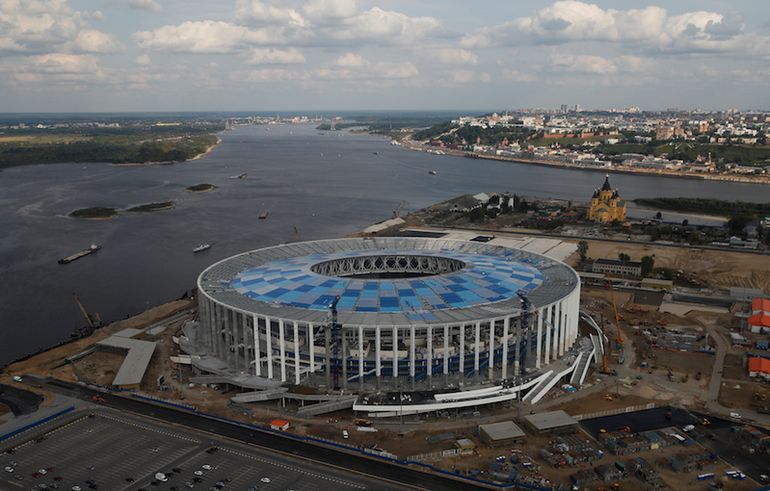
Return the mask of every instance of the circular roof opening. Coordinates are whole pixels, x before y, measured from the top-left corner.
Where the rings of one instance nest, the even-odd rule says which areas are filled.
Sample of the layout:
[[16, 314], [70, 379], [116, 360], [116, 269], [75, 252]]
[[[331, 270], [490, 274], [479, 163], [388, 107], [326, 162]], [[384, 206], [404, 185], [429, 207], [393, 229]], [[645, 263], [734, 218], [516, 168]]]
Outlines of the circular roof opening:
[[373, 279], [420, 278], [456, 272], [466, 267], [466, 262], [457, 259], [439, 256], [408, 254], [395, 254], [391, 255], [378, 255], [337, 258], [312, 265], [309, 270], [321, 275], [333, 277], [364, 279]]

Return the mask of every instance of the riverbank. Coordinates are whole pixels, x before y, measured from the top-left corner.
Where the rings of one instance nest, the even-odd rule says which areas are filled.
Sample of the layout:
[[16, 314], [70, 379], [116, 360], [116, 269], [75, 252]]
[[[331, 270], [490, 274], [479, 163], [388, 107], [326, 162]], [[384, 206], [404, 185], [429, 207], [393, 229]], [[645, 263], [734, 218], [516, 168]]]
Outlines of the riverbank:
[[204, 151], [190, 158], [182, 160], [171, 160], [157, 161], [141, 162], [119, 163], [113, 163], [109, 165], [117, 167], [141, 167], [163, 165], [168, 165], [199, 160], [205, 157], [221, 144], [222, 140], [219, 136], [216, 136], [216, 142], [206, 147]]
[[[459, 157], [467, 157], [516, 163], [580, 170], [608, 173], [631, 174], [649, 176], [671, 177], [685, 179], [704, 180], [768, 185], [770, 181], [770, 177], [765, 176], [751, 177], [735, 175], [719, 175], [656, 169], [647, 169], [625, 166], [600, 167], [541, 159], [518, 157], [513, 157], [476, 153], [447, 149], [442, 149], [442, 155], [447, 155]], [[426, 152], [437, 149], [409, 139], [395, 140], [405, 148], [416, 151]]]

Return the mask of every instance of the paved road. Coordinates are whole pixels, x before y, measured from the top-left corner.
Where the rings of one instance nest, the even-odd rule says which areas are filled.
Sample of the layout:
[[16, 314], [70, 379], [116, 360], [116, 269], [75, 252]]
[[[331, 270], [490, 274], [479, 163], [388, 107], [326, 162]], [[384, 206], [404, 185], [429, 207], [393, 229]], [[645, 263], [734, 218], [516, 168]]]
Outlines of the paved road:
[[469, 490], [490, 488], [467, 480], [420, 471], [410, 467], [395, 464], [289, 438], [278, 434], [216, 420], [206, 416], [150, 403], [132, 398], [102, 393], [72, 383], [53, 380], [41, 382], [47, 389], [88, 400], [95, 395], [103, 396], [106, 406], [158, 419], [167, 422], [209, 432], [238, 441], [282, 452], [323, 464], [330, 465], [376, 478], [386, 479], [401, 485], [420, 489], [441, 490]]

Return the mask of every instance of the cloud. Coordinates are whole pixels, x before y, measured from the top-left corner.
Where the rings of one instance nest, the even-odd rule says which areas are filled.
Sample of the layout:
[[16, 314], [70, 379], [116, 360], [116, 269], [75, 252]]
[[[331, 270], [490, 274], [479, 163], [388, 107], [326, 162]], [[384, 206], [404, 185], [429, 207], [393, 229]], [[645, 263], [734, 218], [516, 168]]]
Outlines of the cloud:
[[0, 0], [0, 51], [23, 54], [51, 52], [106, 53], [118, 50], [121, 46], [110, 34], [90, 28], [87, 21], [91, 19], [100, 19], [102, 15], [101, 11], [83, 12], [73, 10], [65, 0]]
[[110, 53], [119, 50], [119, 44], [112, 36], [101, 31], [89, 29], [85, 29], [80, 31], [74, 41], [74, 46], [78, 52], [93, 53]]
[[137, 65], [144, 66], [151, 66], [152, 62], [150, 56], [147, 54], [143, 54], [136, 57], [135, 62]]
[[230, 80], [237, 82], [269, 83], [271, 82], [300, 80], [305, 77], [301, 73], [287, 70], [282, 68], [265, 68], [261, 69], [244, 71], [237, 71], [230, 74]]
[[359, 55], [351, 52], [347, 52], [340, 56], [335, 60], [335, 65], [343, 67], [358, 67], [364, 65], [364, 59]]
[[130, 8], [138, 10], [142, 10], [154, 12], [160, 12], [161, 8], [160, 4], [154, 0], [128, 0], [127, 4]]
[[586, 55], [573, 56], [567, 55], [556, 55], [551, 57], [550, 64], [553, 70], [559, 72], [587, 73], [600, 74], [609, 74], [618, 72], [617, 66], [611, 61], [600, 56]]
[[305, 57], [300, 51], [294, 48], [283, 49], [267, 48], [255, 48], [250, 51], [248, 63], [253, 64], [294, 64], [305, 63]]
[[141, 48], [165, 51], [195, 53], [231, 53], [250, 45], [265, 44], [274, 44], [281, 41], [283, 37], [282, 31], [278, 28], [266, 27], [255, 29], [223, 21], [203, 20], [205, 21], [190, 21], [177, 25], [166, 25], [151, 31], [135, 32], [134, 37]]
[[358, 3], [354, 0], [311, 0], [304, 6], [303, 10], [306, 16], [314, 20], [329, 19], [343, 19], [355, 16], [358, 11]]
[[493, 27], [486, 27], [464, 35], [459, 44], [466, 48], [481, 48], [504, 45], [531, 44], [561, 44], [573, 42], [609, 42], [624, 43], [640, 50], [663, 52], [746, 52], [758, 43], [764, 48], [770, 45], [770, 38], [746, 34], [744, 24], [739, 16], [703, 11], [684, 12], [678, 15], [670, 15], [663, 7], [651, 6], [640, 9], [616, 10], [576, 0], [561, 0], [537, 11], [532, 15], [518, 18]]
[[50, 53], [25, 57], [21, 63], [4, 67], [9, 73], [11, 81], [17, 83], [40, 83], [61, 84], [84, 83], [96, 82], [105, 79], [105, 74], [99, 65], [96, 57], [89, 55], [62, 53]]
[[262, 24], [280, 23], [300, 27], [305, 25], [306, 21], [298, 11], [292, 8], [278, 7], [266, 3], [259, 0], [238, 0], [236, 3], [236, 17], [240, 20]]
[[440, 27], [439, 21], [431, 17], [411, 17], [399, 12], [382, 10], [376, 6], [368, 10], [360, 12], [344, 19], [325, 33], [333, 39], [340, 40], [377, 40], [390, 44], [409, 44], [420, 40], [437, 31]]
[[476, 65], [478, 62], [478, 56], [474, 53], [465, 49], [455, 48], [437, 48], [426, 52], [434, 60], [440, 63], [450, 65]]

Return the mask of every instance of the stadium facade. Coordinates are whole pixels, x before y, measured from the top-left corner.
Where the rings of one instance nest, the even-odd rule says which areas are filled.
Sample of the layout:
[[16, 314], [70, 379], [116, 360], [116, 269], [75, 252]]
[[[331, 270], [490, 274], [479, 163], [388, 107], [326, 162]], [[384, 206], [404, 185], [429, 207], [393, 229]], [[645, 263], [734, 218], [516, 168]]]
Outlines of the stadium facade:
[[515, 379], [524, 373], [539, 373], [565, 354], [578, 337], [580, 282], [574, 270], [563, 263], [532, 252], [486, 243], [410, 237], [382, 237], [323, 240], [280, 245], [247, 252], [219, 261], [203, 271], [198, 278], [199, 318], [195, 338], [196, 352], [219, 363], [228, 373], [269, 379], [276, 382], [319, 387], [367, 390], [373, 388], [424, 389]]

